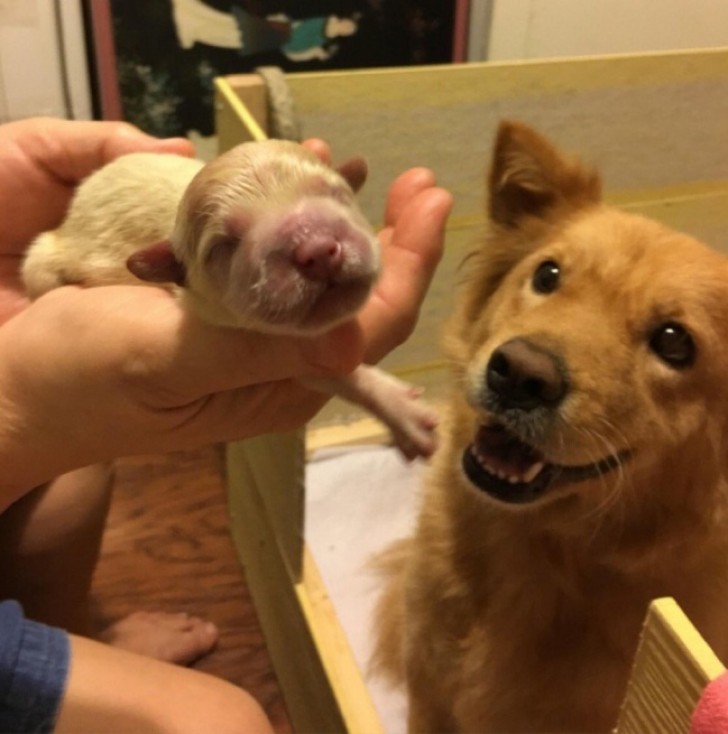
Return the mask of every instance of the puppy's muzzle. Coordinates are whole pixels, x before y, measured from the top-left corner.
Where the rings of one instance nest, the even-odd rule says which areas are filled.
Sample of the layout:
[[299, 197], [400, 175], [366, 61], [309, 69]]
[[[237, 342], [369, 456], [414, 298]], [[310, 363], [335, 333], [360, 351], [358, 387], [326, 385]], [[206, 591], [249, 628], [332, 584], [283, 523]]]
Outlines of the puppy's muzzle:
[[523, 338], [515, 338], [503, 344], [493, 352], [486, 368], [486, 383], [491, 397], [501, 411], [516, 410], [529, 412], [539, 408], [554, 409], [562, 401], [568, 390], [566, 371], [559, 357]]

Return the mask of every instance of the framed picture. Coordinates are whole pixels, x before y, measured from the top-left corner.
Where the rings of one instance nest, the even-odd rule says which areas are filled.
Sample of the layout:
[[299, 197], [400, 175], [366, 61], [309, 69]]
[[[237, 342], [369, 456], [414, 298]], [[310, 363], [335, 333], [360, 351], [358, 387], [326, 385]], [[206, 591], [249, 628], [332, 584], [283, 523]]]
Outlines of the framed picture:
[[302, 71], [448, 63], [465, 59], [468, 1], [446, 2], [435, 0], [241, 0], [84, 0], [87, 19], [93, 41], [98, 101], [102, 117], [126, 119], [152, 134], [167, 136], [194, 133], [204, 136], [213, 134], [213, 80], [215, 76], [253, 71], [257, 66], [276, 65], [287, 71]]

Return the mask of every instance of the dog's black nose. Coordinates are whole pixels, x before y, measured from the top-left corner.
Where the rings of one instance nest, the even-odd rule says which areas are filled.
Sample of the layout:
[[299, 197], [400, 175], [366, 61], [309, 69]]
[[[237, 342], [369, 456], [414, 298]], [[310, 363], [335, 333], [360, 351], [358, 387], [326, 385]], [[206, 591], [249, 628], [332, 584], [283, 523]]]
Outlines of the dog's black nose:
[[499, 400], [503, 408], [512, 408], [528, 411], [541, 407], [555, 407], [567, 392], [567, 381], [562, 363], [556, 355], [523, 339], [517, 338], [505, 343], [496, 349], [491, 356], [486, 369], [486, 380], [488, 388]]

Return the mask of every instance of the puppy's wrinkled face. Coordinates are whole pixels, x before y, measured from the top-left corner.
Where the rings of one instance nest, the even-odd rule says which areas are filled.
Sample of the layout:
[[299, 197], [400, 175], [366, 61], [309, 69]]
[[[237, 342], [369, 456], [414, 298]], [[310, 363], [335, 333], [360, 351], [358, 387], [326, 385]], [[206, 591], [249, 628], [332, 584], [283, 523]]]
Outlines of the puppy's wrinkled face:
[[213, 313], [217, 321], [271, 332], [310, 333], [323, 330], [351, 316], [364, 303], [378, 275], [379, 257], [377, 238], [357, 206], [350, 182], [300, 146], [282, 140], [240, 145], [204, 168], [186, 191], [173, 240], [176, 255], [186, 268], [188, 292], [202, 310]]
[[521, 126], [506, 124], [501, 128], [491, 183], [491, 216], [495, 230], [481, 254], [464, 299], [451, 345], [467, 406], [460, 410], [458, 432], [462, 442], [462, 468], [468, 483], [490, 498], [513, 505], [541, 503], [576, 492], [608, 493], [635, 471], [671, 462], [684, 451], [687, 462], [695, 459], [694, 445], [703, 445], [705, 462], [717, 463], [722, 442], [725, 383], [728, 357], [728, 269], [724, 258], [700, 243], [649, 220], [601, 205], [597, 178], [560, 157], [546, 141]]

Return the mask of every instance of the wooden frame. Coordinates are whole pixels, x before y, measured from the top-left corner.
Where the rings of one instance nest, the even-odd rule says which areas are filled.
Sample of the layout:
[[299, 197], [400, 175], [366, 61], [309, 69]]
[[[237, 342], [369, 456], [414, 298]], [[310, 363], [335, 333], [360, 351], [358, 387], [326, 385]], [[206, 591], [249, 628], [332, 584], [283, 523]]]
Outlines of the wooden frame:
[[[440, 181], [455, 194], [456, 205], [449, 226], [446, 253], [412, 339], [384, 361], [385, 367], [425, 385], [436, 399], [445, 382], [435, 337], [447, 312], [460, 261], [480, 235], [482, 224], [483, 171], [496, 123], [502, 117], [522, 118], [598, 165], [604, 173], [608, 197], [620, 205], [685, 230], [720, 248], [728, 246], [728, 187], [725, 163], [728, 158], [728, 50], [720, 50], [589, 59], [292, 75], [288, 79], [306, 135], [326, 137], [338, 160], [360, 152], [369, 160], [371, 176], [361, 200], [369, 218], [377, 222], [388, 182], [408, 166], [426, 165], [438, 172]], [[296, 731], [343, 731], [373, 734], [383, 729], [303, 535], [305, 438], [310, 447], [384, 438], [378, 426], [352, 408], [333, 401], [304, 434], [261, 438], [228, 447], [229, 488], [233, 533], [254, 596]], [[690, 713], [705, 684], [723, 668], [710, 658], [696, 633], [670, 600], [657, 602], [651, 609], [618, 732], [687, 731]], [[261, 78], [248, 75], [217, 80], [217, 123], [221, 149], [266, 135], [266, 93]], [[655, 687], [677, 703], [674, 712], [654, 693]]]
[[227, 462], [232, 534], [242, 561], [294, 729], [300, 732], [356, 732], [376, 734], [381, 728], [360, 673], [353, 661], [345, 638], [312, 557], [303, 544], [303, 442], [299, 434], [264, 437], [229, 446]]
[[642, 734], [649, 732], [681, 733], [689, 731], [691, 715], [706, 685], [725, 672], [725, 668], [673, 599], [663, 598], [652, 602], [646, 619], [627, 692], [623, 704], [615, 734]]

